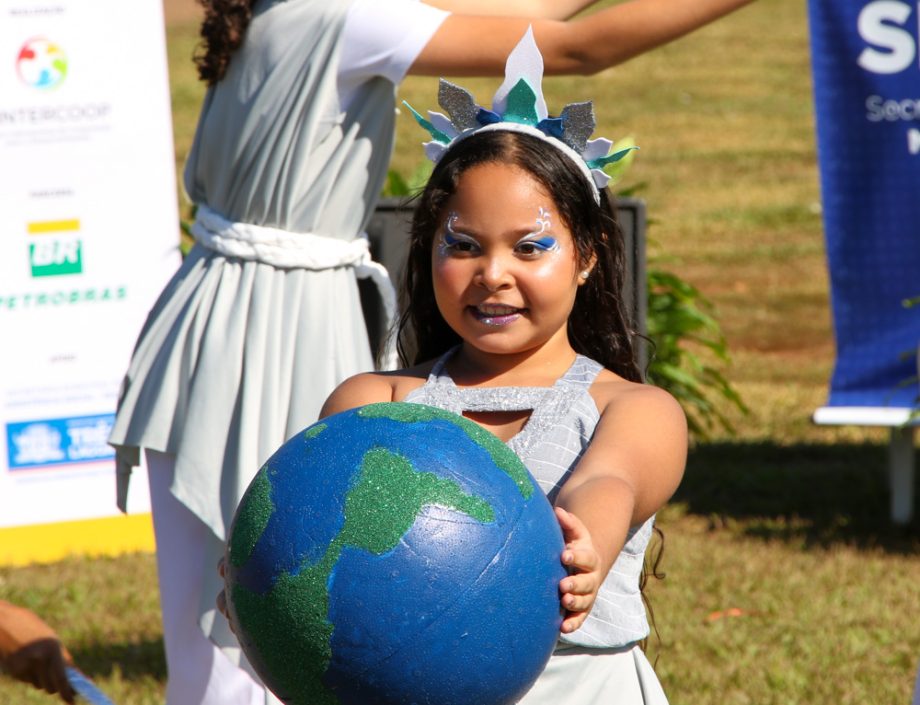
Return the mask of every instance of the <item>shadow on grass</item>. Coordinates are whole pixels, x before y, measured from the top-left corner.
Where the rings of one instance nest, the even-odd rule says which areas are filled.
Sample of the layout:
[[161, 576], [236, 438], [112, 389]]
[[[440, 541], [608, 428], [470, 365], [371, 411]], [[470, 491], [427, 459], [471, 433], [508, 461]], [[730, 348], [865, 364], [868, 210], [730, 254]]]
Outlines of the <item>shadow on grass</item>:
[[684, 505], [689, 513], [708, 517], [713, 527], [726, 527], [746, 535], [818, 546], [844, 544], [899, 553], [920, 552], [920, 499], [914, 498], [914, 520], [907, 526], [895, 526], [890, 519], [887, 446], [867, 444], [807, 445], [782, 446], [765, 442], [701, 444], [691, 450], [684, 479], [673, 501]]
[[162, 639], [149, 639], [136, 643], [105, 643], [84, 645], [71, 648], [72, 655], [77, 666], [91, 679], [101, 679], [111, 676], [117, 670], [125, 681], [134, 681], [149, 678], [166, 681], [166, 667]]

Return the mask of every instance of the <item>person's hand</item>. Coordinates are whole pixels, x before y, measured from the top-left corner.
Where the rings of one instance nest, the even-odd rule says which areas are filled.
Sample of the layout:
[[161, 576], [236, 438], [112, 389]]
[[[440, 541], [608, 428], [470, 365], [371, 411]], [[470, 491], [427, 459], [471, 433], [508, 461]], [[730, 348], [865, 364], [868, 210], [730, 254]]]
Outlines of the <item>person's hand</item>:
[[68, 680], [65, 671], [65, 664], [71, 663], [71, 658], [59, 640], [48, 638], [31, 642], [11, 654], [5, 661], [5, 669], [12, 677], [30, 684], [51, 694], [59, 694], [62, 700], [68, 703], [74, 703], [75, 693]]
[[561, 629], [564, 634], [570, 633], [581, 627], [594, 604], [599, 589], [605, 576], [600, 572], [601, 558], [594, 546], [590, 534], [585, 526], [578, 517], [560, 507], [555, 507], [555, 513], [563, 533], [565, 544], [561, 559], [570, 574], [560, 582], [560, 600], [565, 613]]
[[52, 629], [36, 615], [29, 610], [5, 603], [0, 604], [0, 663], [5, 671], [14, 678], [30, 684], [51, 694], [57, 693], [64, 702], [74, 703], [75, 693], [66, 676], [65, 666], [73, 664], [73, 659]]
[[[218, 594], [216, 598], [216, 608], [228, 621], [231, 630], [235, 635], [236, 633], [235, 627], [233, 621], [230, 617], [227, 606], [226, 595], [226, 590], [222, 589]], [[218, 563], [218, 573], [223, 580], [226, 576], [226, 558], [222, 556]]]

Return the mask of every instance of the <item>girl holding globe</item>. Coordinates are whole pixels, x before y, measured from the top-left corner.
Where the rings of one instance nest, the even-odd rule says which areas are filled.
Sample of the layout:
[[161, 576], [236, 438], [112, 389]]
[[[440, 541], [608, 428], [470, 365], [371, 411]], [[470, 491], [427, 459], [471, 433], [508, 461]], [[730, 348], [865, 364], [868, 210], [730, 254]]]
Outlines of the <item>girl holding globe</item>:
[[508, 61], [509, 72], [489, 110], [476, 105], [468, 92], [442, 80], [438, 100], [448, 115], [415, 116], [434, 137], [425, 150], [437, 163], [415, 211], [404, 289], [405, 306], [398, 332], [402, 355], [412, 346], [414, 366], [392, 372], [366, 373], [348, 379], [326, 400], [323, 416], [376, 402], [399, 401], [422, 403], [462, 414], [490, 430], [516, 451], [554, 505], [566, 542], [561, 559], [570, 570], [559, 586], [564, 615], [558, 647], [522, 704], [666, 703], [666, 697], [638, 644], [649, 632], [639, 586], [644, 553], [652, 532], [655, 512], [672, 496], [683, 474], [687, 444], [686, 420], [677, 402], [663, 390], [642, 383], [620, 297], [624, 276], [624, 248], [602, 167], [621, 158], [629, 149], [609, 152], [611, 141], [588, 139], [595, 125], [590, 103], [567, 105], [558, 118], [548, 116], [541, 94], [542, 62], [529, 32]]
[[185, 189], [198, 208], [193, 229], [196, 243], [149, 313], [125, 377], [110, 442], [116, 447], [120, 506], [124, 508], [131, 469], [145, 451], [157, 548], [158, 573], [168, 673], [167, 705], [265, 703], [265, 691], [235, 664], [240, 652], [224, 621], [215, 618], [213, 596], [220, 588], [214, 571], [237, 503], [262, 462], [286, 439], [315, 420], [328, 393], [345, 378], [374, 366], [355, 280], [370, 277], [386, 291], [387, 275], [370, 260], [364, 230], [385, 179], [393, 140], [395, 86], [408, 74], [499, 75], [509, 52], [535, 15], [534, 31], [552, 73], [593, 73], [660, 46], [744, 5], [752, 0], [629, 0], [571, 20], [594, 0], [423, 0], [204, 0], [203, 50], [198, 58], [200, 76], [209, 86], [185, 170]]

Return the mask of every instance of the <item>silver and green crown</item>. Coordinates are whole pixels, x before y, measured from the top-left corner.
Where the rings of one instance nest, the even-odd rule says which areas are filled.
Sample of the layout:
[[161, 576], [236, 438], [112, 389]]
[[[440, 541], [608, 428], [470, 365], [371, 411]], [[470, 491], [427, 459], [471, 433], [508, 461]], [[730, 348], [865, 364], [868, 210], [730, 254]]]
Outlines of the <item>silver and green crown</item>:
[[493, 97], [491, 110], [478, 105], [468, 91], [442, 78], [439, 84], [438, 103], [448, 114], [428, 111], [428, 120], [405, 102], [418, 122], [434, 139], [423, 144], [427, 157], [436, 163], [451, 147], [467, 137], [483, 131], [502, 130], [528, 133], [561, 150], [579, 166], [594, 189], [595, 199], [599, 201], [599, 190], [605, 188], [611, 178], [603, 170], [605, 166], [619, 161], [637, 147], [632, 145], [612, 152], [613, 142], [604, 138], [590, 139], [596, 125], [592, 102], [573, 103], [565, 106], [558, 117], [549, 116], [542, 92], [543, 60], [534, 40], [532, 29], [527, 32], [507, 58], [504, 81]]

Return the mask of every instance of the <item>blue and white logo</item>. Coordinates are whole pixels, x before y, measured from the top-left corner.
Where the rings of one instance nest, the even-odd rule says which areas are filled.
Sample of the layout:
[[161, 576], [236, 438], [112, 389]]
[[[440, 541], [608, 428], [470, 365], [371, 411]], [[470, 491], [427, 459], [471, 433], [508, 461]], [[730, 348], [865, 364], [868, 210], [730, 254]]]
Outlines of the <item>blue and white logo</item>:
[[114, 458], [114, 450], [106, 443], [114, 422], [114, 413], [83, 417], [28, 421], [7, 424], [8, 466], [10, 470], [104, 460]]

